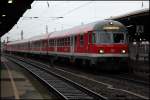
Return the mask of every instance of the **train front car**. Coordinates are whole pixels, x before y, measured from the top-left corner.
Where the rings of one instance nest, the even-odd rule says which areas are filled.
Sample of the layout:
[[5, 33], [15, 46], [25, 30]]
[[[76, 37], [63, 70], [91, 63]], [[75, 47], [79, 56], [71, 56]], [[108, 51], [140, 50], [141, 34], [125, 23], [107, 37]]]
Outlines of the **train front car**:
[[106, 21], [98, 23], [94, 26], [93, 31], [91, 33], [91, 44], [89, 46], [89, 51], [90, 53], [94, 53], [94, 55], [93, 56], [97, 59], [94, 59], [98, 66], [101, 65], [101, 69], [116, 70], [121, 70], [119, 69], [127, 70], [128, 68], [128, 51], [127, 34], [127, 30], [125, 26], [119, 22], [110, 20], [106, 20]]

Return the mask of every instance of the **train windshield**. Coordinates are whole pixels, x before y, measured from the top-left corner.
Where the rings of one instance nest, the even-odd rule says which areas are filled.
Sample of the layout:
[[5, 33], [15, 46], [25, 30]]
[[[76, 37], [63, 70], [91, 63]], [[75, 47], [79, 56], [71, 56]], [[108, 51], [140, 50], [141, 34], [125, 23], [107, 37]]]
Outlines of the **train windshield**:
[[95, 31], [97, 32], [93, 32], [92, 39], [92, 43], [97, 43], [95, 44], [104, 43], [125, 43], [125, 34], [123, 33], [117, 33], [109, 32], [105, 32]]
[[114, 33], [113, 36], [113, 42], [116, 43], [124, 43], [125, 38], [124, 40], [124, 34], [120, 33]]
[[112, 42], [111, 35], [112, 34], [104, 32], [100, 32], [96, 31], [98, 32], [94, 32], [92, 37], [92, 40], [95, 40], [95, 42], [92, 42], [97, 44], [102, 43], [111, 43]]

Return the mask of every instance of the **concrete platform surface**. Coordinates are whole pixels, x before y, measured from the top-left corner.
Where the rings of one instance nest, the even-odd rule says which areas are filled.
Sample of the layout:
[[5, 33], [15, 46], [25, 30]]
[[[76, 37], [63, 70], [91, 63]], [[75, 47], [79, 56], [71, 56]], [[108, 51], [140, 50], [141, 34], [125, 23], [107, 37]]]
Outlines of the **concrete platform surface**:
[[34, 86], [33, 82], [30, 81], [22, 72], [15, 70], [15, 66], [11, 64], [8, 60], [3, 57], [1, 57], [1, 83], [0, 81], [1, 85], [0, 84], [1, 88], [1, 99], [50, 99], [51, 97], [49, 95], [43, 96], [38, 89]]

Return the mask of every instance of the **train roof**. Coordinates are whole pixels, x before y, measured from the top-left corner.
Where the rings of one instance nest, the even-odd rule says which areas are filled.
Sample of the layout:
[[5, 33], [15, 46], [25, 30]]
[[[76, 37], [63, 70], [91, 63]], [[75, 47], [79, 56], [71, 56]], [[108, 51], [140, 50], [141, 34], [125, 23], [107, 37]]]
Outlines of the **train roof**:
[[114, 25], [121, 27], [122, 29], [126, 27], [125, 26], [119, 22], [118, 21], [110, 20], [104, 20], [102, 21], [98, 21], [91, 23], [83, 25], [78, 26], [68, 29], [62, 31], [58, 31], [49, 33], [49, 38], [54, 38], [67, 36], [79, 34], [85, 33], [89, 31], [96, 30], [100, 30], [105, 26], [110, 24], [111, 21], [113, 24]]
[[124, 29], [125, 27], [124, 25], [117, 21], [111, 20], [104, 20], [102, 21], [98, 21], [91, 23], [83, 25], [78, 26], [68, 29], [61, 31], [52, 32], [48, 34], [45, 34], [32, 37], [28, 39], [21, 40], [15, 41], [8, 43], [9, 44], [14, 44], [23, 43], [31, 41], [43, 40], [49, 38], [57, 38], [64, 37], [72, 35], [80, 34], [85, 33], [89, 31], [95, 30], [99, 30], [103, 28], [105, 26], [110, 24], [110, 22], [114, 24], [112, 25], [115, 25], [121, 27], [121, 29]]
[[44, 35], [40, 35], [32, 37], [28, 40], [32, 41], [43, 40], [48, 38], [48, 34], [42, 34]]
[[23, 43], [34, 41], [41, 40], [48, 38], [48, 34], [43, 34], [45, 35], [40, 35], [32, 37], [28, 39], [18, 40], [7, 43], [9, 45], [16, 44], [20, 43], [18, 44]]
[[24, 40], [19, 40], [13, 41], [6, 43], [9, 45], [15, 44], [28, 42], [30, 40], [28, 39], [22, 39]]

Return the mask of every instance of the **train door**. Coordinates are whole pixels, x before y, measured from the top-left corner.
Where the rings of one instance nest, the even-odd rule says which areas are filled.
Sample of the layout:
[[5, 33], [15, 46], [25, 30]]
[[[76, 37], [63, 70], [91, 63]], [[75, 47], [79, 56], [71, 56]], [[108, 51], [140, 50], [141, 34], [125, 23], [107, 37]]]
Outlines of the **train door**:
[[39, 40], [39, 50], [40, 52], [38, 53], [42, 54], [43, 52], [42, 53], [43, 49], [42, 51], [42, 45], [43, 47], [42, 42], [44, 40]]
[[54, 48], [54, 52], [57, 52], [57, 39], [54, 39], [54, 46], [55, 44]]
[[79, 35], [79, 39], [78, 52], [81, 53], [86, 53], [88, 50], [88, 46], [87, 48], [88, 44], [88, 34], [84, 33], [83, 33]]
[[84, 42], [85, 40], [84, 45], [85, 49], [85, 53], [88, 53], [89, 49], [89, 32], [88, 32], [84, 34]]
[[95, 32], [94, 34], [92, 31], [89, 31], [88, 34], [88, 41], [89, 39], [88, 44], [88, 52], [91, 53], [92, 53], [95, 48], [96, 38]]
[[74, 52], [77, 52], [77, 44], [78, 40], [77, 42], [77, 36], [74, 36]]
[[75, 43], [75, 36], [71, 36], [70, 39], [71, 40], [70, 45], [70, 49], [71, 53], [74, 53]]

